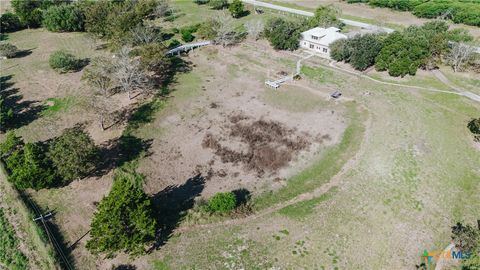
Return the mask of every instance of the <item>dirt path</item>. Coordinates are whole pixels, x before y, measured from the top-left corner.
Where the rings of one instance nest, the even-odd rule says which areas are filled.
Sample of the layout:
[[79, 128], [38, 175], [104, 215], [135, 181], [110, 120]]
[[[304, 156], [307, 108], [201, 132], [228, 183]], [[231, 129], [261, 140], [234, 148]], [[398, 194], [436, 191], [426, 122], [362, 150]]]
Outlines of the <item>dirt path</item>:
[[450, 81], [441, 71], [437, 69], [438, 70], [433, 70], [432, 72], [436, 77], [438, 79], [443, 83], [454, 90], [458, 92], [463, 96], [467, 97], [473, 100], [480, 102], [480, 96], [468, 91], [459, 88]]
[[271, 214], [285, 207], [304, 201], [316, 198], [327, 192], [332, 188], [340, 185], [346, 172], [352, 169], [357, 163], [360, 156], [366, 151], [365, 143], [369, 136], [371, 121], [371, 117], [369, 117], [366, 122], [365, 132], [359, 149], [355, 155], [347, 161], [337, 174], [330, 179], [330, 181], [309, 192], [303, 193], [287, 201], [282, 202], [262, 210], [260, 212], [241, 218], [231, 219], [214, 223], [202, 224], [180, 227], [175, 230], [175, 232], [180, 233], [192, 231], [198, 229], [206, 229], [230, 225], [239, 225]]

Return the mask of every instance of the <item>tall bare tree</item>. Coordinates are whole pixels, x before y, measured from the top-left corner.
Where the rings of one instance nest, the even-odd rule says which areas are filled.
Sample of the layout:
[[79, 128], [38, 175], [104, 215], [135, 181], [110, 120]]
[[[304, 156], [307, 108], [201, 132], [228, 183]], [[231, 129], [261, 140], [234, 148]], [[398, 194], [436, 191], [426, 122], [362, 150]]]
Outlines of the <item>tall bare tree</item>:
[[224, 47], [237, 43], [241, 39], [242, 34], [237, 32], [235, 29], [234, 19], [230, 15], [223, 11], [216, 19], [216, 24], [214, 24], [216, 35], [214, 42], [223, 46]]
[[84, 80], [91, 86], [92, 86], [100, 92], [106, 97], [107, 97], [110, 90], [114, 83], [112, 76], [115, 70], [111, 59], [106, 57], [97, 57], [92, 59], [91, 63], [89, 65], [84, 71], [82, 76], [82, 80]]
[[138, 58], [134, 58], [130, 56], [131, 49], [126, 47], [122, 47], [116, 56], [114, 62], [115, 72], [113, 73], [113, 77], [120, 87], [122, 91], [128, 93], [129, 100], [132, 98], [131, 93], [136, 90], [150, 90], [150, 83], [147, 76], [142, 69], [140, 65], [140, 61]]
[[130, 30], [131, 37], [132, 39], [132, 43], [135, 45], [139, 45], [148, 44], [156, 42], [160, 42], [162, 41], [162, 37], [161, 32], [157, 29], [139, 24], [135, 27]]
[[258, 40], [258, 39], [264, 30], [265, 26], [262, 20], [256, 20], [254, 21], [247, 21], [249, 22], [245, 23], [245, 27], [249, 36], [253, 38], [254, 40]]
[[472, 58], [476, 48], [473, 46], [464, 43], [458, 42], [460, 43], [453, 43], [452, 46], [450, 53], [447, 57], [448, 62], [450, 63], [455, 72], [460, 71], [463, 69], [464, 64], [468, 62]]

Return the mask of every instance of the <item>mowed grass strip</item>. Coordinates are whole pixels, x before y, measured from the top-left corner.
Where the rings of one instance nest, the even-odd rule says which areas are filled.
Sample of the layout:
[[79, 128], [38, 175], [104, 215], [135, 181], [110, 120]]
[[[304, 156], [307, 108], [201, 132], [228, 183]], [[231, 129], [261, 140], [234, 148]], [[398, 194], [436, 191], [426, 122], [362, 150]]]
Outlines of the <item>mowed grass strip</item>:
[[[28, 263], [36, 265], [38, 269], [57, 269], [58, 266], [54, 257], [52, 249], [46, 241], [48, 241], [42, 231], [33, 220], [33, 216], [22, 200], [20, 195], [7, 180], [7, 175], [2, 162], [0, 162], [0, 190], [2, 193], [0, 200], [10, 209], [14, 209], [18, 221], [17, 228], [25, 233], [26, 237], [22, 240], [30, 252], [28, 261], [24, 254], [19, 252], [18, 245], [18, 241], [16, 239], [12, 250], [12, 242], [8, 242], [7, 239], [13, 237], [14, 233], [13, 228], [2, 220], [0, 220], [0, 269], [6, 265], [6, 269], [20, 270], [21, 269], [28, 269]], [[8, 254], [12, 254], [14, 261], [15, 265], [8, 265], [4, 260], [4, 256], [8, 256]], [[26, 263], [24, 268], [22, 263], [23, 259], [25, 256]], [[3, 211], [1, 219], [6, 219]], [[33, 258], [30, 256], [33, 254]]]
[[286, 216], [292, 219], [301, 220], [314, 213], [315, 209], [319, 204], [332, 198], [335, 193], [336, 193], [338, 189], [337, 187], [333, 187], [325, 193], [315, 198], [308, 200], [299, 202], [285, 207], [279, 210], [278, 213], [282, 215]]
[[257, 209], [262, 209], [293, 198], [301, 194], [311, 191], [316, 188], [327, 182], [335, 175], [336, 175], [345, 164], [358, 150], [365, 130], [363, 123], [365, 119], [365, 112], [360, 112], [354, 104], [350, 103], [348, 106], [348, 113], [350, 116], [350, 122], [343, 135], [340, 143], [326, 149], [319, 161], [302, 172], [288, 180], [286, 186], [275, 192], [272, 191], [264, 193], [255, 198], [254, 204]]

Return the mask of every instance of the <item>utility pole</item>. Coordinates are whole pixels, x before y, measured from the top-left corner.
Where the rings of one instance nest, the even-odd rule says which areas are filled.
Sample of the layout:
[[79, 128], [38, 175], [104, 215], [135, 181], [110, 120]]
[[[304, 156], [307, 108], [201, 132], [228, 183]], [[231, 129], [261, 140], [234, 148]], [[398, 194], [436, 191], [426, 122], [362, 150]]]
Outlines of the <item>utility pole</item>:
[[46, 213], [48, 214], [43, 215], [35, 205], [35, 209], [39, 215], [38, 217], [34, 218], [33, 219], [34, 222], [41, 221], [41, 222], [50, 241], [55, 250], [57, 251], [60, 256], [60, 257], [64, 263], [64, 265], [67, 270], [71, 270], [73, 269], [69, 262], [68, 258], [67, 257], [64, 253], [61, 246], [57, 241], [52, 233], [49, 229], [46, 222], [45, 222], [48, 218], [52, 217], [52, 212]]

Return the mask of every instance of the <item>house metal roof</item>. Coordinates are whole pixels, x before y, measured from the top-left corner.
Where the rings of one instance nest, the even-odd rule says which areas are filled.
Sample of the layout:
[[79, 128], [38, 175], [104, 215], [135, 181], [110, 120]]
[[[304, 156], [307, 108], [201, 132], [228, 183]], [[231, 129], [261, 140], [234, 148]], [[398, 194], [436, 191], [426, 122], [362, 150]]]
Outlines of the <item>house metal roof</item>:
[[[340, 29], [333, 27], [325, 28], [317, 27], [306, 31], [302, 33], [303, 40], [325, 46], [329, 46], [329, 44], [339, 39], [345, 39], [348, 37], [340, 32], [339, 33]], [[312, 36], [318, 37], [318, 39], [313, 39]]]

